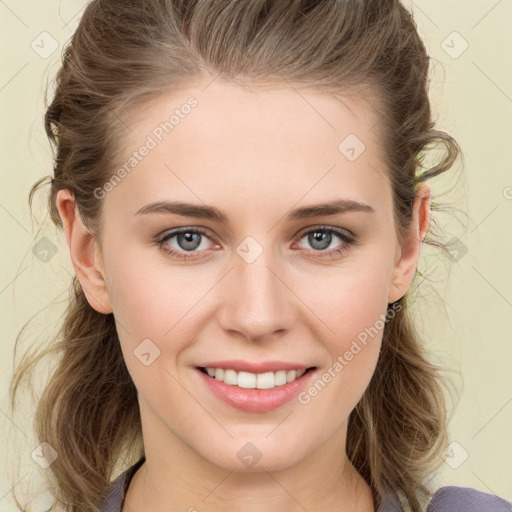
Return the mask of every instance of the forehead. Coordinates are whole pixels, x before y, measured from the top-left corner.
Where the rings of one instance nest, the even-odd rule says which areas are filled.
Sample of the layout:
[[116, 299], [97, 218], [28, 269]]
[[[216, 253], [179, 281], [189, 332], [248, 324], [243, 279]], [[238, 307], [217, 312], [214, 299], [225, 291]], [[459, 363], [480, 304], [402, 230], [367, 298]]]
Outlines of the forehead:
[[298, 200], [307, 194], [310, 203], [316, 195], [323, 198], [337, 190], [344, 197], [352, 196], [367, 202], [378, 200], [387, 181], [380, 141], [373, 129], [378, 121], [378, 113], [365, 99], [355, 95], [338, 98], [330, 94], [290, 86], [257, 88], [228, 83], [216, 79], [212, 83], [163, 94], [122, 118], [127, 129], [122, 140], [122, 158], [112, 166], [114, 171], [124, 166], [126, 175], [109, 195], [109, 202], [118, 201], [133, 212], [144, 201], [166, 200], [174, 192], [206, 200], [216, 194], [219, 199], [226, 199], [226, 190], [237, 191], [236, 196], [228, 196], [231, 202], [243, 202], [261, 194], [271, 203], [286, 191], [285, 203]]

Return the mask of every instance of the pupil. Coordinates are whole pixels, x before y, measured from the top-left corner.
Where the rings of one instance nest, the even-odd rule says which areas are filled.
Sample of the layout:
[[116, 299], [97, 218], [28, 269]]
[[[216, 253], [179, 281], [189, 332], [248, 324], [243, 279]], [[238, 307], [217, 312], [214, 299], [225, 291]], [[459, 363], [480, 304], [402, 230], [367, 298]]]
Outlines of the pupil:
[[[180, 243], [180, 246], [185, 250], [192, 250], [196, 248], [199, 244], [197, 243], [199, 239], [199, 235], [195, 233], [187, 232], [186, 233], [182, 233], [178, 238], [180, 238], [184, 239], [184, 244]], [[194, 237], [198, 238], [197, 239], [194, 244]]]
[[[312, 246], [317, 248], [318, 249], [322, 250], [329, 246], [331, 239], [332, 235], [330, 233], [320, 232], [322, 231], [317, 231], [312, 234]], [[321, 242], [322, 242], [322, 239], [324, 243], [320, 243], [320, 246], [315, 246], [316, 243]]]

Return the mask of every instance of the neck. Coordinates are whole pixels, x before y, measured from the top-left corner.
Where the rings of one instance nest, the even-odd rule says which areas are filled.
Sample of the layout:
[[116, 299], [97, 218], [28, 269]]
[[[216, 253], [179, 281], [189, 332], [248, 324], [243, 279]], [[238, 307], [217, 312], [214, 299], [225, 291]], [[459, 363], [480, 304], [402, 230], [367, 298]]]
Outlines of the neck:
[[303, 512], [308, 509], [323, 512], [375, 512], [375, 505], [370, 486], [357, 472], [346, 456], [345, 451], [346, 423], [343, 429], [334, 433], [320, 448], [291, 466], [268, 469], [262, 464], [260, 470], [242, 471], [232, 471], [211, 463], [175, 437], [165, 428], [165, 434], [152, 424], [152, 428], [146, 427], [144, 434], [146, 459], [131, 480], [126, 496], [123, 512], [156, 512], [174, 510], [182, 510], [190, 512], [216, 512], [227, 509], [242, 510], [246, 512]]

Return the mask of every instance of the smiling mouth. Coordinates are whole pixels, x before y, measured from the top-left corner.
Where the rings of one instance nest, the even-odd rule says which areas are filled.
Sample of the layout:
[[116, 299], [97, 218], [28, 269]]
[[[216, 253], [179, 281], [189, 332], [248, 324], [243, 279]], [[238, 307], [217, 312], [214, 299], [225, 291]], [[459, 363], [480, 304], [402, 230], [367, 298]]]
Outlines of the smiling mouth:
[[196, 367], [203, 373], [213, 379], [235, 387], [250, 389], [270, 389], [282, 386], [299, 379], [308, 372], [315, 369], [317, 367], [310, 367], [306, 369], [294, 370], [281, 370], [274, 372], [267, 372], [258, 374], [242, 371], [236, 371], [232, 369]]

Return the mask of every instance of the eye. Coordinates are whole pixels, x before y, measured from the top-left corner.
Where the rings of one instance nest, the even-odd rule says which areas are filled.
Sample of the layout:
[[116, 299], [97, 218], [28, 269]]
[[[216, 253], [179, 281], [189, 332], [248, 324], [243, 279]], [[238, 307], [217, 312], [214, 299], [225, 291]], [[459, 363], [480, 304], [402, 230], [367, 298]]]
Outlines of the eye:
[[[206, 231], [196, 228], [181, 228], [166, 233], [157, 240], [158, 245], [162, 251], [177, 259], [184, 260], [197, 259], [199, 253], [209, 250], [207, 239], [211, 242], [211, 238]], [[337, 228], [324, 226], [318, 226], [299, 235], [299, 240], [306, 238], [312, 249], [308, 251], [310, 257], [317, 258], [333, 257], [337, 254], [344, 254], [356, 241], [355, 236], [347, 233]], [[336, 240], [336, 238], [342, 242], [329, 249], [329, 248]]]
[[[300, 240], [306, 238], [308, 242], [313, 249], [310, 253], [312, 258], [320, 258], [328, 256], [332, 257], [336, 254], [343, 254], [349, 249], [351, 245], [356, 244], [356, 237], [336, 228], [324, 226], [319, 226], [305, 232], [300, 235]], [[337, 238], [342, 241], [333, 247], [335, 248], [328, 249]]]
[[[203, 243], [205, 239], [210, 239], [205, 231], [194, 228], [183, 228], [166, 234], [157, 241], [160, 248], [163, 251], [178, 259], [186, 260], [190, 259], [197, 258], [196, 252], [208, 250], [204, 243]], [[168, 243], [173, 239], [175, 239], [173, 244]]]

